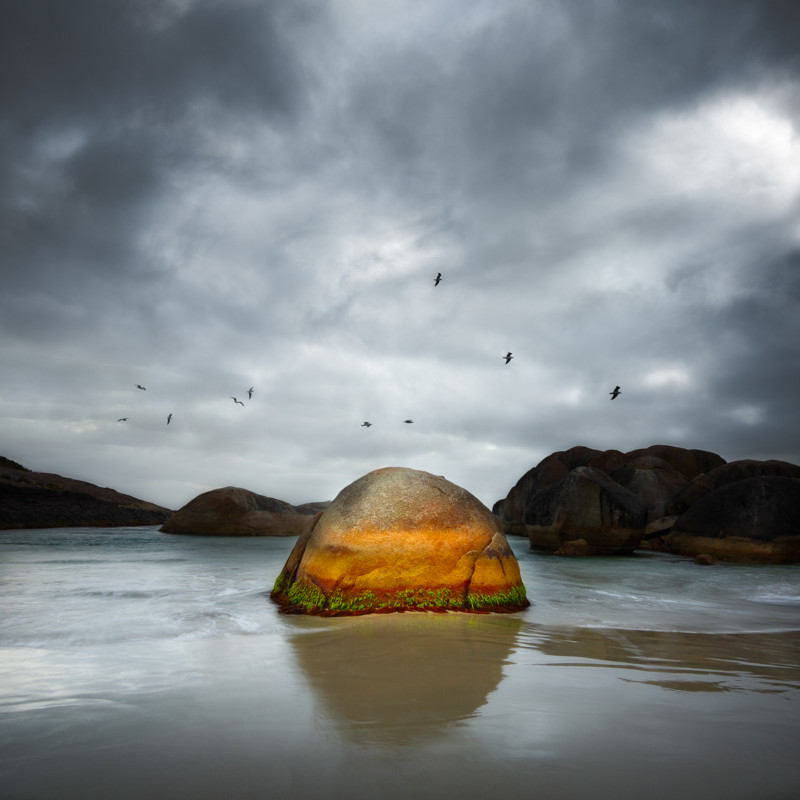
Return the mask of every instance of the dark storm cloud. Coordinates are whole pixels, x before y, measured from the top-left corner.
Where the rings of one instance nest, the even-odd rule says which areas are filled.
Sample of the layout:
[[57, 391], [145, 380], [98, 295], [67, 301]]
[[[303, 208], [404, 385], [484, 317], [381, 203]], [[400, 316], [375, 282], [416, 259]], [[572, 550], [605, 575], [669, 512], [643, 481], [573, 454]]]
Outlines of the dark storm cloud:
[[[535, 173], [541, 189], [549, 188], [547, 166], [555, 166], [554, 179], [580, 174], [605, 157], [610, 138], [650, 110], [676, 108], [715, 90], [768, 77], [797, 77], [800, 63], [791, 30], [800, 24], [800, 9], [789, 0], [774, 3], [730, 2], [678, 3], [601, 1], [596, 2], [520, 4], [505, 5], [502, 13], [479, 15], [473, 27], [461, 23], [475, 11], [475, 4], [454, 5], [452, 17], [425, 38], [398, 35], [398, 42], [379, 40], [380, 54], [368, 49], [352, 77], [348, 111], [354, 125], [365, 128], [394, 173], [416, 167], [430, 179], [443, 178], [448, 190], [512, 181], [506, 192]], [[384, 69], [370, 68], [378, 57]]]
[[[0, 300], [4, 376], [15, 391], [0, 396], [7, 428], [48, 453], [80, 446], [85, 463], [104, 470], [103, 446], [131, 455], [131, 474], [150, 475], [153, 454], [185, 483], [209, 489], [261, 470], [256, 490], [303, 502], [305, 475], [324, 482], [309, 495], [327, 497], [368, 469], [398, 461], [444, 473], [492, 502], [541, 457], [574, 444], [630, 449], [659, 441], [718, 450], [728, 459], [775, 448], [774, 456], [800, 453], [793, 435], [797, 392], [797, 189], [798, 59], [795, 37], [800, 7], [791, 0], [461, 2], [189, 0], [126, 2], [5, 2], [0, 33], [0, 253], [4, 285]], [[254, 383], [258, 392], [244, 410], [228, 399]], [[607, 392], [618, 382], [624, 394], [610, 405]], [[499, 357], [510, 349], [516, 357], [507, 368]], [[105, 423], [130, 414], [129, 427]], [[165, 412], [176, 413], [166, 439]]]
[[42, 337], [68, 324], [72, 306], [122, 309], [136, 300], [130, 294], [134, 282], [158, 282], [160, 268], [141, 248], [141, 235], [151, 227], [161, 201], [177, 175], [206, 166], [203, 137], [220, 120], [240, 113], [264, 118], [271, 125], [283, 125], [301, 105], [301, 75], [291, 40], [292, 27], [304, 24], [304, 5], [273, 3], [123, 3], [82, 0], [78, 4], [33, 0], [4, 4], [0, 29], [0, 209], [0, 258], [4, 264], [3, 319], [7, 329]]
[[785, 441], [790, 440], [792, 449], [800, 447], [800, 433], [796, 425], [797, 409], [794, 402], [786, 402], [784, 398], [800, 398], [800, 363], [798, 359], [798, 343], [800, 339], [800, 316], [797, 312], [800, 301], [800, 251], [795, 250], [776, 261], [761, 266], [757, 284], [750, 293], [721, 310], [712, 320], [714, 327], [729, 340], [730, 361], [735, 367], [717, 378], [713, 391], [733, 404], [760, 406], [770, 410], [766, 425]]
[[153, 2], [129, 3], [82, 0], [74, 4], [48, 0], [4, 3], [0, 43], [0, 101], [15, 126], [30, 133], [46, 124], [101, 120], [114, 127], [125, 121], [149, 123], [179, 119], [192, 102], [203, 99], [216, 103], [220, 110], [252, 109], [271, 114], [290, 113], [295, 103], [298, 79], [297, 64], [283, 29], [296, 15], [290, 4], [249, 2], [225, 3], [212, 0], [185, 4]]
[[47, 228], [44, 239], [56, 235], [50, 226], [62, 226], [61, 234], [96, 223], [89, 215], [82, 226], [73, 219], [60, 224], [60, 212], [74, 202], [85, 204], [88, 213], [128, 209], [132, 214], [155, 193], [177, 160], [190, 157], [204, 126], [212, 124], [214, 116], [242, 112], [263, 115], [275, 124], [292, 114], [298, 103], [300, 75], [285, 31], [292, 17], [276, 4], [197, 2], [184, 7], [160, 3], [113, 3], [84, 0], [77, 4], [34, 0], [5, 4], [0, 29], [0, 143], [6, 188], [2, 200], [12, 243], [26, 239], [25, 225]]

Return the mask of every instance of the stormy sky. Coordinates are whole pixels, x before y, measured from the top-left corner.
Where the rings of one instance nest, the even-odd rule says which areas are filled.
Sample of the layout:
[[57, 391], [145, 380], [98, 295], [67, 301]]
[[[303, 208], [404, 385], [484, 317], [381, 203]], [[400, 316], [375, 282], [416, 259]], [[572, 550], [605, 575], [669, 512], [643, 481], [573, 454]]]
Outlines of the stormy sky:
[[777, 458], [800, 463], [800, 5], [794, 0], [128, 0], [1, 0], [0, 13], [0, 453], [31, 468], [81, 478], [176, 509], [204, 490], [233, 484], [294, 503], [332, 499], [345, 485], [378, 466], [406, 466], [442, 474], [491, 505], [545, 455], [577, 444], [625, 450], [661, 443], [712, 450], [726, 458]]

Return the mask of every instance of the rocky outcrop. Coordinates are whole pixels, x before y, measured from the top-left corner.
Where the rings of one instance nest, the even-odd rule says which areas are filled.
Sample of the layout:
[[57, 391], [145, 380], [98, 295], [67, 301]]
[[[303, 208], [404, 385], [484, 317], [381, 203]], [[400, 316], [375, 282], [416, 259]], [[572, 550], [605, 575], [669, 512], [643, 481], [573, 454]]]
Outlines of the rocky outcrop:
[[[603, 552], [630, 552], [630, 545], [610, 551], [608, 539], [599, 547], [594, 546], [592, 528], [601, 541], [608, 536], [609, 496], [624, 507], [624, 519], [636, 519], [629, 495], [620, 495], [618, 490], [626, 490], [645, 506], [646, 517], [641, 546], [691, 556], [702, 554], [721, 560], [758, 561], [798, 561], [794, 536], [800, 534], [793, 485], [800, 485], [800, 466], [779, 460], [741, 460], [728, 463], [710, 451], [655, 445], [623, 454], [616, 450], [598, 451], [580, 447], [552, 454], [523, 476], [506, 498], [495, 504], [494, 510], [508, 533], [528, 535], [532, 546], [566, 555]], [[586, 483], [586, 470], [591, 471], [599, 487], [598, 475], [605, 476], [604, 495]], [[583, 538], [589, 545], [569, 544]], [[597, 509], [603, 502], [607, 505], [602, 515]]]
[[515, 611], [528, 605], [517, 562], [496, 519], [473, 495], [440, 476], [405, 468], [385, 468], [369, 473], [343, 489], [329, 507], [316, 518], [313, 527], [299, 539], [275, 583], [272, 597], [284, 611], [331, 615], [410, 610], [414, 609]]
[[[573, 555], [631, 553], [642, 539], [647, 519], [647, 507], [637, 495], [621, 486], [600, 470], [586, 466], [579, 466], [572, 470], [565, 477], [535, 494], [526, 507], [525, 523], [532, 548]], [[586, 546], [576, 550], [576, 546], [565, 547], [568, 542], [585, 539]]]
[[[531, 525], [535, 527], [536, 541], [534, 547], [550, 547], [558, 551], [562, 544], [554, 545], [563, 537], [554, 533], [544, 534], [539, 519], [541, 511], [536, 509], [545, 498], [535, 498], [577, 469], [586, 467], [606, 476], [620, 488], [628, 490], [645, 504], [647, 517], [645, 525], [665, 516], [678, 494], [684, 491], [693, 478], [703, 475], [702, 470], [724, 464], [724, 459], [709, 451], [681, 448], [668, 445], [653, 445], [626, 453], [616, 450], [599, 450], [580, 446], [551, 454], [521, 478], [505, 498], [494, 504], [493, 511], [500, 520], [507, 534], [531, 536]], [[561, 519], [580, 519], [582, 515], [591, 517], [592, 511], [579, 508], [584, 495], [574, 493], [561, 495], [560, 502], [570, 504], [562, 508]], [[625, 545], [619, 552], [627, 552], [629, 546]]]
[[226, 487], [206, 492], [196, 497], [180, 509], [162, 526], [161, 531], [165, 533], [216, 536], [295, 536], [304, 533], [308, 528], [314, 516], [325, 503], [306, 504], [302, 506], [293, 506], [283, 501], [261, 495], [245, 489], [234, 487]]
[[700, 498], [722, 487], [748, 478], [778, 476], [800, 479], [800, 466], [778, 460], [736, 460], [717, 467], [705, 474], [698, 475], [677, 494], [667, 510], [669, 514], [679, 515], [685, 512]]
[[587, 465], [595, 458], [602, 455], [601, 451], [581, 446], [577, 446], [568, 450], [555, 452], [541, 461], [538, 465], [523, 475], [505, 498], [494, 504], [492, 511], [502, 521], [506, 533], [514, 535], [527, 535], [525, 524], [525, 515], [527, 503], [531, 497], [565, 477], [574, 468]]
[[111, 527], [157, 525], [163, 523], [172, 514], [171, 510], [104, 487], [54, 474], [32, 471], [9, 459], [0, 458], [0, 529], [26, 529], [64, 527]]
[[630, 460], [645, 456], [652, 456], [666, 462], [677, 472], [683, 476], [686, 480], [690, 481], [700, 474], [706, 473], [726, 463], [722, 457], [713, 452], [697, 449], [688, 449], [670, 445], [656, 444], [646, 448], [632, 451], [626, 454], [626, 460]]
[[[768, 473], [725, 483], [701, 497], [675, 521], [671, 532], [666, 536], [665, 547], [669, 552], [693, 557], [703, 553], [719, 560], [750, 562], [790, 563], [800, 561], [800, 479]], [[744, 473], [753, 468], [749, 464]]]
[[610, 474], [611, 479], [638, 496], [646, 505], [648, 522], [664, 517], [675, 496], [687, 485], [687, 479], [666, 461], [653, 455], [643, 454], [627, 460]]

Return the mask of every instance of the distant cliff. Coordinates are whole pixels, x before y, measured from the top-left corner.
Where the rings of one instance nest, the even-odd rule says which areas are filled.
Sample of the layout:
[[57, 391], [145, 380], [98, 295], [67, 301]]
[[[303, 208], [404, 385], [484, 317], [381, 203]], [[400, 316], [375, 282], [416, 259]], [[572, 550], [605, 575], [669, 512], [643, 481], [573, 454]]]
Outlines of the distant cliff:
[[171, 510], [118, 492], [109, 488], [102, 488], [90, 483], [63, 477], [59, 475], [32, 471], [9, 459], [0, 456], [0, 529], [46, 528], [57, 527], [104, 527], [158, 525], [166, 521], [172, 514]]

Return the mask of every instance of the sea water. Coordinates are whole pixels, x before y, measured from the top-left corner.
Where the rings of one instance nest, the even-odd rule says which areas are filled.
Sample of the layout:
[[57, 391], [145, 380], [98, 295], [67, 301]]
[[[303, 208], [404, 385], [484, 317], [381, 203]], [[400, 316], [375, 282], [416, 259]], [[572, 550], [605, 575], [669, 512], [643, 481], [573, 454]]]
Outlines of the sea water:
[[183, 798], [438, 798], [535, 798], [794, 800], [800, 796], [800, 566], [703, 566], [661, 553], [612, 558], [567, 559], [533, 553], [523, 539], [511, 539], [532, 606], [516, 614], [412, 613], [343, 618], [281, 615], [267, 595], [294, 542], [294, 538], [210, 538], [161, 534], [156, 528], [0, 531], [0, 797], [4, 800]]

